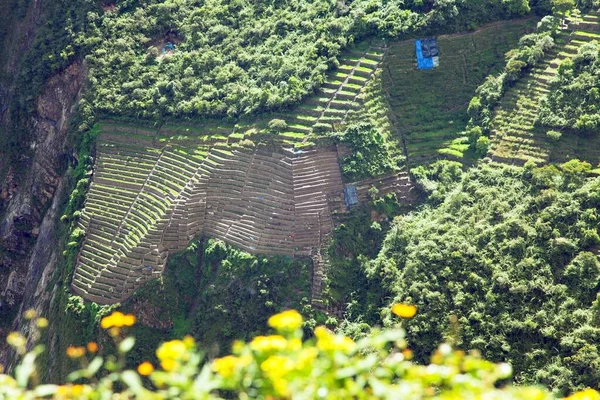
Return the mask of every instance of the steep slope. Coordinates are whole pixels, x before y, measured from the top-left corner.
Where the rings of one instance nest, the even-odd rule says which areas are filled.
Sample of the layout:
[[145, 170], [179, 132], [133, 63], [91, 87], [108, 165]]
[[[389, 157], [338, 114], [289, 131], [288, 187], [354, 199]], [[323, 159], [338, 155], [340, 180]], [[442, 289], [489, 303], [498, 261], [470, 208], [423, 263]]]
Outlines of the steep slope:
[[[256, 254], [312, 257], [314, 261], [313, 282], [313, 298], [318, 299], [326, 261], [320, 257], [320, 250], [334, 226], [333, 214], [344, 212], [343, 186], [338, 159], [338, 151], [326, 136], [344, 122], [351, 111], [362, 107], [365, 85], [381, 64], [384, 52], [379, 42], [364, 42], [341, 58], [340, 67], [328, 75], [324, 89], [290, 112], [272, 114], [269, 119], [185, 126], [167, 125], [157, 130], [107, 121], [103, 123], [98, 140], [96, 164], [93, 179], [79, 224], [86, 235], [78, 260], [72, 288], [85, 298], [102, 304], [122, 301], [149, 280], [160, 277], [169, 253], [183, 250], [193, 237], [201, 233], [221, 239], [241, 249]], [[362, 200], [371, 186], [379, 186], [383, 194], [395, 192], [402, 201], [413, 201], [408, 176], [404, 172], [357, 183]]]
[[504, 53], [516, 46], [520, 37], [535, 26], [535, 20], [530, 18], [488, 25], [471, 32], [438, 37], [440, 67], [430, 70], [417, 70], [416, 65], [414, 40], [389, 42], [384, 67], [384, 86], [389, 96], [390, 106], [397, 121], [395, 127], [396, 135], [400, 137], [406, 148], [407, 162], [411, 167], [417, 166], [439, 158], [447, 158], [462, 160], [468, 147], [464, 130], [467, 120], [466, 108], [477, 86], [484, 80], [487, 75], [496, 71], [502, 66]]
[[493, 160], [518, 165], [522, 165], [529, 160], [539, 164], [553, 162], [563, 162], [573, 158], [577, 158], [588, 161], [596, 166], [600, 160], [600, 136], [596, 135], [584, 138], [578, 135], [564, 135], [558, 143], [552, 141], [545, 133], [550, 129], [534, 125], [538, 112], [540, 100], [548, 91], [548, 84], [554, 76], [561, 61], [576, 55], [580, 47], [589, 41], [600, 39], [600, 26], [598, 22], [598, 11], [583, 16], [581, 20], [570, 23], [568, 30], [562, 32], [557, 41], [557, 47], [532, 71], [505, 94], [495, 112], [491, 139], [492, 145], [488, 154]]
[[192, 238], [201, 232], [221, 239], [247, 251], [269, 255], [309, 256], [320, 247], [320, 239], [332, 230], [329, 199], [341, 195], [342, 183], [335, 149], [308, 150], [296, 153], [275, 148], [237, 149], [231, 150], [212, 148], [201, 163], [175, 148], [129, 147], [131, 143], [104, 142], [104, 148], [99, 151], [96, 172], [81, 219], [81, 226], [87, 233], [80, 255], [72, 287], [86, 298], [103, 304], [124, 300], [145, 282], [160, 275], [169, 252], [183, 250]]

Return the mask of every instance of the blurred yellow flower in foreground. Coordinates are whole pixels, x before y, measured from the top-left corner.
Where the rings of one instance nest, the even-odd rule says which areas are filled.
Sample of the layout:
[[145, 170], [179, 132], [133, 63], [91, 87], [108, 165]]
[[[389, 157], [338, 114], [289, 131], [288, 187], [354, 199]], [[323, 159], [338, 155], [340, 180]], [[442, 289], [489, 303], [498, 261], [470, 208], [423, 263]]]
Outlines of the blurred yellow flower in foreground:
[[165, 371], [170, 372], [176, 369], [176, 368], [178, 364], [175, 360], [171, 359], [166, 359], [162, 361], [161, 362], [161, 366]]
[[108, 316], [104, 317], [101, 321], [101, 327], [104, 329], [115, 327], [119, 328], [125, 326], [131, 326], [135, 323], [136, 319], [134, 315], [130, 314], [124, 314], [117, 311]]
[[67, 356], [70, 358], [79, 358], [84, 356], [86, 352], [85, 348], [83, 347], [69, 346], [66, 351]]
[[154, 370], [154, 369], [153, 365], [149, 362], [145, 361], [138, 366], [137, 370], [139, 374], [143, 376], [147, 376], [151, 374]]
[[404, 304], [400, 303], [392, 306], [392, 313], [402, 318], [408, 319], [412, 318], [416, 315], [417, 311], [417, 310], [416, 306], [412, 305]]
[[[80, 398], [85, 392], [89, 392], [89, 388], [85, 386], [80, 384], [74, 385], [68, 384], [70, 385], [61, 385], [56, 388], [56, 392], [54, 398], [55, 399], [69, 399]], [[85, 398], [89, 398], [86, 395]]]
[[195, 344], [195, 340], [192, 336], [188, 335], [186, 335], [183, 340], [184, 344], [186, 347], [186, 348], [190, 349], [194, 348]]
[[317, 339], [317, 347], [322, 351], [340, 351], [345, 353], [349, 353], [354, 350], [356, 345], [354, 341], [350, 338], [345, 336], [336, 335], [332, 333], [326, 328], [322, 326], [316, 327], [314, 332]]
[[600, 400], [600, 393], [593, 389], [589, 388], [582, 391], [577, 392], [566, 398], [564, 399], [567, 400]]
[[181, 359], [185, 355], [187, 348], [184, 342], [180, 340], [172, 340], [162, 344], [157, 350], [156, 353], [157, 357], [161, 360], [172, 359]]
[[268, 336], [258, 336], [251, 341], [250, 346], [252, 350], [260, 353], [264, 353], [283, 350], [288, 346], [288, 342], [283, 336], [279, 335], [272, 335]]
[[43, 329], [47, 327], [48, 327], [49, 323], [47, 319], [42, 317], [40, 318], [38, 318], [36, 322], [37, 327]]
[[13, 347], [16, 348], [24, 347], [26, 343], [26, 341], [25, 337], [18, 332], [12, 332], [8, 334], [7, 339], [7, 343]]
[[275, 355], [268, 358], [268, 359], [261, 363], [260, 368], [271, 381], [276, 393], [280, 396], [288, 397], [290, 393], [288, 387], [288, 380], [284, 377], [295, 368], [295, 363], [290, 358], [283, 356]]
[[220, 358], [214, 360], [213, 365], [213, 370], [222, 376], [226, 378], [233, 376], [235, 368], [239, 361], [238, 357], [230, 355]]
[[87, 350], [91, 353], [96, 353], [98, 350], [98, 346], [96, 342], [89, 342], [87, 345]]
[[303, 320], [302, 316], [295, 310], [288, 310], [281, 313], [271, 316], [268, 321], [269, 326], [274, 328], [279, 331], [294, 331], [298, 329], [302, 326]]

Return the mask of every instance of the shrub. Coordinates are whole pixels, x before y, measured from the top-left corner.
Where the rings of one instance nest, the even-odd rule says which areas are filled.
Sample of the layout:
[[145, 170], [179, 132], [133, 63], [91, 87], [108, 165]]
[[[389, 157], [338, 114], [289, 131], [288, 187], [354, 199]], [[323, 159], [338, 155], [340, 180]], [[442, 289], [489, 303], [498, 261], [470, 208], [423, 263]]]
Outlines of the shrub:
[[480, 115], [481, 109], [482, 107], [481, 100], [478, 96], [474, 96], [469, 103], [467, 111], [469, 116], [475, 120], [478, 120]]
[[341, 137], [342, 142], [348, 145], [353, 152], [342, 159], [342, 171], [347, 178], [352, 180], [382, 175], [395, 169], [395, 167], [389, 143], [387, 142], [386, 138], [378, 129], [372, 121], [367, 122], [360, 122], [354, 123], [348, 126]]
[[287, 128], [287, 124], [285, 120], [281, 119], [272, 119], [268, 124], [269, 129], [276, 132], [280, 132], [286, 129]]
[[467, 134], [471, 147], [474, 149], [479, 138], [483, 135], [482, 128], [479, 126], [476, 126], [472, 127], [467, 130]]
[[510, 82], [514, 82], [518, 80], [521, 76], [522, 71], [527, 67], [527, 63], [520, 60], [513, 59], [508, 62], [505, 70], [506, 74], [506, 79]]
[[555, 142], [558, 142], [562, 136], [562, 133], [558, 131], [553, 130], [549, 130], [546, 134], [548, 138]]
[[490, 139], [486, 136], [482, 136], [477, 139], [477, 141], [475, 147], [475, 151], [478, 156], [482, 157], [486, 155], [488, 151], [490, 143]]
[[321, 133], [330, 132], [333, 130], [333, 126], [331, 124], [318, 122], [313, 125], [313, 132], [317, 133]]
[[241, 146], [244, 147], [251, 148], [255, 147], [255, 144], [252, 140], [248, 139], [244, 139], [239, 142], [240, 147]]

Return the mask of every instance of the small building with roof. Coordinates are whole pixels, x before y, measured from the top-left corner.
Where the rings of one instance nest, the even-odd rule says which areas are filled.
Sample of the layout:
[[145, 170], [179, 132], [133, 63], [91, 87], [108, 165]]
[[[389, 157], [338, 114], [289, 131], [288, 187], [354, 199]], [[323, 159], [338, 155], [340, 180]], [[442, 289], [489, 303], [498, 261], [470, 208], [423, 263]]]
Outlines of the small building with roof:
[[346, 207], [350, 208], [350, 207], [355, 205], [358, 204], [358, 195], [356, 187], [353, 185], [345, 185], [344, 190], [344, 200]]
[[427, 38], [425, 39], [420, 39], [415, 41], [415, 46], [417, 62], [417, 68], [423, 70], [431, 69], [435, 68], [439, 66], [439, 50], [437, 40], [436, 38]]

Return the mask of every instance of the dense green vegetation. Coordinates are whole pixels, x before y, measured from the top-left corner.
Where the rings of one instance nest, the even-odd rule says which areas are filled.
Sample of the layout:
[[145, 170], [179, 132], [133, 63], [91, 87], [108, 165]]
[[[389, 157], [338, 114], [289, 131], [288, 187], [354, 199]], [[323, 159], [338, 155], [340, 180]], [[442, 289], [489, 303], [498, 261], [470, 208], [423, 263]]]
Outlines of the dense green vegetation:
[[[597, 326], [599, 301], [596, 295], [600, 285], [600, 264], [596, 255], [600, 241], [598, 233], [598, 210], [600, 206], [600, 179], [587, 180], [590, 164], [575, 160], [558, 166], [516, 168], [487, 163], [463, 173], [452, 164], [439, 164], [431, 168], [414, 171], [422, 187], [430, 196], [430, 202], [421, 210], [397, 219], [386, 237], [381, 251], [374, 261], [363, 263], [371, 287], [370, 296], [417, 304], [424, 311], [405, 325], [417, 359], [423, 361], [439, 341], [455, 332], [457, 345], [465, 349], [479, 349], [487, 358], [509, 362], [515, 370], [515, 382], [540, 382], [561, 393], [588, 386], [597, 386], [600, 330]], [[449, 322], [452, 315], [458, 317], [458, 325], [452, 329]], [[350, 323], [347, 329], [351, 332], [357, 328]]]
[[124, 305], [124, 309], [143, 316], [143, 310], [152, 310], [152, 315], [142, 320], [146, 326], [136, 327], [138, 339], [143, 344], [130, 362], [140, 362], [144, 359], [153, 358], [152, 350], [161, 339], [178, 338], [190, 333], [198, 340], [199, 344], [214, 356], [230, 351], [230, 346], [234, 339], [248, 339], [256, 335], [265, 333], [266, 320], [272, 313], [288, 308], [303, 309], [306, 316], [312, 316], [310, 304], [310, 260], [286, 257], [268, 257], [256, 256], [234, 248], [217, 239], [193, 240], [185, 251], [170, 258], [164, 275], [160, 280], [149, 283]]
[[543, 125], [556, 128], [572, 130], [585, 135], [591, 135], [596, 134], [600, 123], [600, 80], [597, 75], [600, 70], [600, 45], [594, 40], [582, 46], [575, 57], [565, 59], [560, 65], [554, 80], [550, 84], [550, 91], [546, 99], [541, 104], [539, 112], [539, 122]]
[[487, 147], [478, 149], [478, 144], [482, 142], [482, 135], [489, 135], [493, 110], [509, 87], [513, 86], [525, 73], [541, 62], [545, 54], [554, 47], [554, 37], [558, 32], [558, 19], [551, 16], [546, 16], [538, 23], [536, 32], [521, 37], [517, 47], [506, 53], [506, 63], [501, 74], [495, 75], [489, 75], [484, 82], [476, 91], [477, 95], [471, 99], [467, 110], [470, 118], [467, 130], [470, 145], [480, 157], [487, 153]]
[[412, 40], [391, 43], [384, 63], [383, 86], [389, 95], [390, 108], [396, 117], [395, 131], [405, 144], [409, 165], [416, 166], [441, 157], [468, 161], [472, 154], [468, 152], [469, 143], [465, 130], [469, 117], [466, 110], [474, 91], [490, 75], [501, 71], [505, 53], [517, 46], [519, 39], [526, 33], [535, 27], [536, 20], [532, 18], [509, 21], [503, 24], [485, 26], [474, 32], [438, 37], [440, 66], [432, 70], [416, 70], [415, 65], [415, 46]]
[[[163, 2], [152, 0], [132, 0], [101, 4], [93, 0], [75, 2], [62, 0], [49, 3], [34, 44], [25, 55], [17, 81], [18, 97], [9, 110], [15, 124], [0, 135], [0, 148], [13, 164], [27, 160], [30, 139], [26, 125], [27, 117], [34, 111], [33, 102], [47, 79], [72, 63], [86, 58], [89, 69], [88, 91], [80, 109], [80, 122], [77, 126], [81, 132], [92, 126], [94, 118], [110, 115], [157, 120], [173, 117], [235, 116], [280, 108], [294, 103], [313, 91], [323, 82], [326, 69], [336, 66], [341, 50], [360, 38], [372, 35], [393, 37], [418, 32], [431, 33], [463, 29], [491, 21], [525, 14], [531, 9], [527, 0], [489, 1], [484, 4], [477, 0], [411, 1], [401, 5], [394, 3], [379, 4], [363, 0], [334, 3], [322, 0], [269, 2], [176, 0]], [[18, 20], [24, 17], [29, 3], [24, 0], [2, 4], [3, 21]], [[548, 9], [547, 5], [534, 1], [531, 6], [540, 11]], [[162, 54], [163, 45], [169, 43], [175, 46], [174, 51]]]
[[[516, 383], [542, 382], [562, 393], [598, 383], [600, 301], [595, 295], [600, 286], [598, 219], [600, 182], [584, 179], [591, 165], [574, 161], [557, 167], [519, 169], [487, 164], [463, 173], [458, 163], [444, 163], [411, 171], [429, 202], [420, 210], [391, 221], [403, 211], [391, 194], [381, 198], [373, 189], [367, 204], [354, 210], [335, 230], [330, 249], [329, 304], [346, 317], [343, 330], [358, 336], [377, 324], [391, 299], [416, 303], [423, 312], [405, 325], [418, 361], [425, 361], [440, 341], [455, 334], [459, 348], [481, 350], [489, 359], [513, 363]], [[159, 124], [166, 119], [233, 117], [285, 109], [317, 90], [329, 71], [344, 61], [342, 51], [364, 37], [400, 38], [475, 28], [483, 22], [527, 14], [531, 7], [548, 12], [553, 2], [517, 0], [431, 0], [398, 2], [326, 1], [125, 0], [102, 10], [96, 1], [70, 2], [56, 2], [19, 79], [20, 101], [11, 109], [16, 121], [24, 120], [46, 78], [84, 56], [89, 68], [89, 87], [73, 125], [86, 134], [72, 137], [80, 159], [72, 177], [73, 193], [65, 203], [63, 236], [65, 240], [64, 267], [49, 285], [62, 288], [51, 312], [57, 333], [50, 347], [57, 352], [72, 344], [82, 344], [97, 337], [97, 320], [111, 308], [85, 303], [67, 290], [83, 233], [74, 229], [89, 183], [95, 133], [88, 128], [95, 117], [143, 118]], [[400, 57], [387, 63], [387, 85], [367, 88], [364, 109], [349, 120], [338, 138], [352, 150], [343, 165], [346, 179], [353, 180], [389, 173], [403, 165], [405, 153], [418, 164], [442, 155], [462, 160], [470, 144], [477, 155], [486, 155], [492, 110], [506, 90], [539, 62], [553, 46], [556, 20], [545, 18], [539, 32], [522, 38], [517, 49], [508, 53], [503, 73], [489, 77], [466, 108], [476, 86], [491, 72], [501, 71], [503, 55], [531, 25], [533, 20], [521, 20], [471, 35], [440, 39], [443, 60], [438, 71], [414, 71], [414, 42], [405, 42], [389, 52]], [[310, 317], [308, 328], [318, 321], [333, 325], [338, 321], [313, 312], [309, 304], [310, 261], [249, 255], [215, 240], [196, 241], [183, 253], [172, 257], [164, 277], [141, 290], [123, 309], [139, 313], [143, 324], [134, 329], [141, 347], [129, 355], [131, 364], [150, 357], [160, 340], [192, 333], [210, 354], [224, 354], [233, 340], [263, 333], [267, 316], [282, 308], [297, 307]], [[562, 64], [541, 120], [552, 127], [588, 131], [596, 129], [598, 43], [587, 45], [573, 61]], [[281, 119], [283, 114], [267, 114], [263, 123], [275, 135], [304, 138], [304, 125]], [[26, 128], [16, 125], [14, 135], [0, 137], [0, 147], [16, 156], [28, 148]], [[248, 143], [244, 125], [234, 125], [235, 135]], [[66, 362], [59, 359], [53, 374], [66, 375]], [[447, 322], [452, 314], [458, 316], [458, 332]], [[390, 121], [388, 100], [400, 123]], [[168, 133], [173, 135], [190, 131], [185, 125]], [[175, 50], [162, 53], [162, 46], [172, 42]], [[560, 134], [550, 133], [547, 138], [560, 143]]]
[[353, 333], [363, 332], [378, 323], [379, 308], [386, 305], [377, 286], [371, 286], [372, 282], [367, 279], [361, 263], [377, 256], [386, 233], [390, 227], [393, 216], [406, 211], [397, 201], [394, 195], [381, 196], [374, 187], [369, 193], [368, 201], [357, 208], [334, 229], [332, 240], [327, 250], [330, 266], [328, 274], [329, 283], [327, 296], [332, 308], [339, 311], [338, 315], [343, 315], [350, 320], [360, 319], [361, 325], [353, 327]]
[[[255, 3], [243, 1], [171, 1], [161, 2], [148, 0], [137, 2], [120, 2], [115, 10], [101, 15], [89, 13], [87, 20], [94, 27], [86, 32], [85, 43], [95, 43], [88, 57], [91, 87], [87, 97], [101, 115], [123, 115], [150, 118], [217, 115], [235, 116], [276, 109], [296, 102], [317, 88], [328, 68], [336, 66], [341, 50], [359, 38], [375, 34], [393, 37], [427, 28], [432, 31], [463, 29], [466, 25], [475, 26], [485, 21], [525, 14], [530, 9], [526, 0], [492, 1], [484, 5], [478, 1], [411, 2], [406, 5], [373, 3], [363, 0], [334, 3], [322, 0], [267, 3]], [[164, 43], [174, 43], [175, 51], [162, 54]]]
[[349, 114], [347, 120], [347, 125], [343, 132], [335, 132], [334, 136], [348, 147], [350, 153], [341, 159], [341, 167], [345, 178], [351, 181], [367, 177], [374, 177], [397, 170], [404, 165], [405, 159], [403, 152], [403, 144], [393, 134], [393, 126], [389, 116], [391, 112], [382, 85], [381, 73], [377, 73], [370, 80], [364, 89], [364, 98], [363, 107], [356, 111]]
[[[534, 66], [528, 66], [525, 70], [523, 77], [513, 84], [501, 86], [505, 79], [492, 77], [479, 89], [480, 93], [492, 93], [488, 101], [481, 99], [481, 104], [498, 102], [496, 106], [487, 107], [473, 107], [470, 111], [476, 111], [477, 116], [472, 122], [472, 138], [478, 137], [480, 127], [484, 133], [489, 126], [491, 143], [489, 154], [494, 160], [522, 165], [529, 160], [541, 164], [552, 162], [561, 163], [574, 158], [588, 161], [595, 166], [600, 160], [597, 150], [600, 137], [596, 135], [572, 134], [572, 129], [543, 125], [556, 118], [551, 113], [547, 97], [555, 100], [563, 94], [557, 87], [557, 83], [552, 84], [559, 72], [560, 64], [570, 65], [569, 59], [576, 57], [580, 50], [597, 36], [599, 29], [597, 11], [581, 15], [574, 11], [568, 29], [557, 30], [552, 34], [554, 47], [543, 51], [543, 57], [539, 57]], [[542, 20], [543, 24], [556, 26], [558, 19], [547, 17]], [[540, 44], [549, 43], [548, 39], [538, 35]], [[498, 99], [494, 87], [501, 88], [502, 97]], [[572, 110], [577, 107], [565, 103], [565, 110]], [[562, 111], [556, 109], [556, 115], [560, 116]], [[487, 116], [491, 116], [491, 123], [487, 123]], [[540, 54], [539, 50], [531, 55]]]

